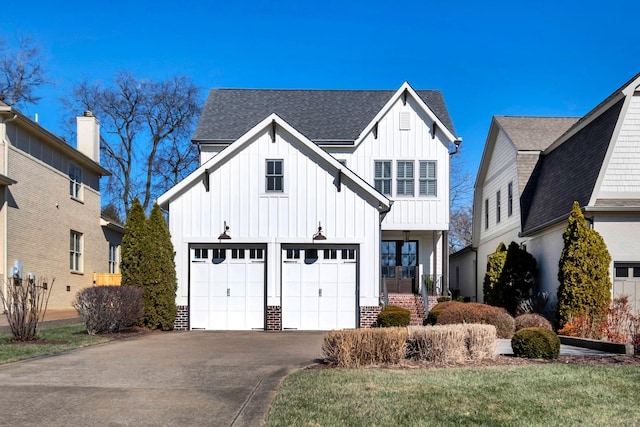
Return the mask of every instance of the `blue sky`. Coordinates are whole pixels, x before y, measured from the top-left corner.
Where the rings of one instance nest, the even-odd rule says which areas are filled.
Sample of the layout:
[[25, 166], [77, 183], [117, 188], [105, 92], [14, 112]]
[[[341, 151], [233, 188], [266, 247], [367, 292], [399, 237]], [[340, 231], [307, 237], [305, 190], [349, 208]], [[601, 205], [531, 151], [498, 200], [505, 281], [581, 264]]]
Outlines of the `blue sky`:
[[406, 80], [416, 89], [441, 89], [458, 135], [462, 137], [464, 166], [475, 176], [492, 115], [529, 115], [582, 116], [640, 70], [640, 34], [636, 22], [640, 7], [637, 1], [539, 1], [535, 2], [419, 1], [242, 1], [155, 1], [55, 2], [38, 0], [14, 4], [11, 13], [3, 15], [0, 37], [30, 36], [43, 46], [48, 74], [56, 85], [39, 91], [42, 101], [24, 112], [32, 116], [38, 112], [40, 124], [56, 133], [62, 133], [61, 121], [78, 113], [62, 110], [58, 100], [68, 93], [73, 84], [83, 79], [110, 81], [118, 70], [128, 70], [140, 78], [165, 79], [177, 74], [190, 76], [202, 89], [203, 100], [211, 87], [341, 89], [396, 89]]

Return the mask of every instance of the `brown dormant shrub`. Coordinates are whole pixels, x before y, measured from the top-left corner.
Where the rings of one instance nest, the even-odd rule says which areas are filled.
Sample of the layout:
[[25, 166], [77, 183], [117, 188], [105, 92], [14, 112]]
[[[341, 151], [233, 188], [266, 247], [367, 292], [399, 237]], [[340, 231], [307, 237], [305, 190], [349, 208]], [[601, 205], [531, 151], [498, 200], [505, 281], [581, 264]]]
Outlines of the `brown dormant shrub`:
[[497, 351], [496, 344], [497, 334], [495, 326], [483, 324], [467, 324], [465, 326], [467, 331], [466, 342], [469, 360], [475, 360], [494, 359], [497, 355]]
[[471, 360], [493, 359], [496, 355], [496, 329], [493, 325], [470, 324], [457, 324], [453, 325], [441, 325], [421, 327], [416, 325], [408, 328], [409, 333], [407, 354], [409, 358], [447, 364], [453, 364]]
[[427, 319], [425, 320], [426, 324], [430, 324], [433, 325], [437, 324], [438, 317], [442, 312], [451, 307], [457, 306], [463, 304], [463, 303], [456, 301], [444, 301], [437, 304], [429, 311]]
[[144, 314], [143, 292], [142, 288], [127, 286], [97, 286], [83, 289], [77, 293], [73, 305], [82, 320], [86, 324], [87, 332], [91, 335], [99, 333], [116, 332], [137, 325]]
[[407, 328], [401, 327], [391, 327], [387, 328], [380, 328], [334, 331], [327, 332], [324, 337], [322, 349], [326, 359], [338, 367], [353, 368], [371, 365], [386, 364], [397, 364], [405, 357], [407, 336]]
[[520, 315], [515, 318], [515, 331], [525, 328], [532, 327], [545, 328], [543, 329], [553, 330], [551, 323], [547, 319], [542, 316], [538, 314], [532, 313], [528, 313]]
[[409, 327], [409, 333], [408, 356], [413, 359], [439, 363], [452, 364], [460, 363], [466, 360], [467, 352], [465, 343], [466, 333], [464, 325], [449, 325], [445, 326], [431, 326], [421, 327], [419, 326]]
[[34, 341], [39, 339], [39, 329], [45, 315], [49, 298], [54, 280], [47, 283], [47, 279], [42, 279], [36, 280], [34, 276], [24, 279], [16, 277], [8, 279], [5, 293], [0, 292], [0, 296], [5, 308], [5, 313], [7, 321], [13, 335], [13, 339], [17, 341]]
[[441, 325], [471, 323], [486, 324], [495, 326], [497, 331], [497, 338], [510, 339], [515, 331], [515, 324], [514, 320], [505, 309], [478, 303], [464, 303], [452, 305], [442, 311], [438, 317], [437, 324]]

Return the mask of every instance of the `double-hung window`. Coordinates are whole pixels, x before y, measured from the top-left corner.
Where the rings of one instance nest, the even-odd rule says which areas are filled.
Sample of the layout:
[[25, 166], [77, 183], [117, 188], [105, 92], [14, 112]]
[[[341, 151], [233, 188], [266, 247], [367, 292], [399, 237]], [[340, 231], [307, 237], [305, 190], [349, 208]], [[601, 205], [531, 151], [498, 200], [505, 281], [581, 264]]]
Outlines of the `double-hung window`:
[[109, 273], [118, 273], [118, 246], [110, 242], [109, 247]]
[[82, 174], [82, 170], [78, 167], [73, 164], [69, 164], [69, 169], [70, 191], [70, 196], [77, 199], [81, 199], [81, 190]]
[[419, 196], [429, 196], [433, 197], [437, 196], [437, 178], [436, 174], [437, 170], [435, 161], [420, 161], [419, 168]]
[[497, 191], [496, 196], [496, 223], [499, 223], [501, 220], [501, 191]]
[[266, 160], [266, 192], [283, 192], [283, 180], [284, 176], [283, 171], [283, 160]]
[[391, 196], [391, 161], [375, 161], [374, 166], [374, 186], [377, 191], [387, 196]]
[[71, 231], [70, 234], [70, 268], [72, 271], [81, 272], [82, 270], [82, 233]]
[[397, 196], [414, 196], [414, 161], [397, 161]]

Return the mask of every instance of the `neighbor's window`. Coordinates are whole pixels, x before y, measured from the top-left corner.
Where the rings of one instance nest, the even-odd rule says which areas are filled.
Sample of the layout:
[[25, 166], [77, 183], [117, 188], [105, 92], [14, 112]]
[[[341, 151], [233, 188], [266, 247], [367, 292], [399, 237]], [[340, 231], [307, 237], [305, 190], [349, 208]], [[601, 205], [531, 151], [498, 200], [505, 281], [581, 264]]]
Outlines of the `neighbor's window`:
[[489, 200], [487, 199], [485, 199], [485, 229], [488, 229], [489, 225]]
[[496, 223], [499, 223], [501, 220], [501, 191], [497, 191], [496, 196]]
[[397, 161], [397, 196], [414, 196], [414, 161]]
[[118, 246], [110, 242], [109, 247], [109, 273], [118, 273], [118, 264], [119, 266], [118, 257]]
[[70, 269], [73, 271], [82, 271], [82, 233], [71, 231], [70, 234]]
[[266, 191], [271, 192], [283, 192], [283, 160], [266, 160]]
[[509, 218], [512, 215], [513, 211], [513, 183], [509, 181], [508, 188], [508, 214]]
[[72, 164], [69, 164], [70, 193], [71, 196], [80, 200], [81, 196], [82, 170], [78, 167]]
[[419, 187], [419, 196], [437, 196], [436, 161], [421, 161], [419, 166], [420, 168], [419, 172], [420, 176]]
[[391, 161], [374, 161], [374, 186], [377, 191], [387, 196], [391, 196]]

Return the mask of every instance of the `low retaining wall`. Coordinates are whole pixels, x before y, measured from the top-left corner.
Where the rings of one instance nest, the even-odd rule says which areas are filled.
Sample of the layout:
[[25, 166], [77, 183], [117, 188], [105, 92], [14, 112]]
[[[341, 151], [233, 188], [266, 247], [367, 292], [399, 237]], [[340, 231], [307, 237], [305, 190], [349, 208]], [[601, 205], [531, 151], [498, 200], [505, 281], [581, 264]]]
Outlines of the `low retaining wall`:
[[634, 349], [632, 344], [624, 344], [583, 338], [560, 335], [559, 336], [561, 344], [601, 351], [610, 353], [632, 355], [634, 354]]

